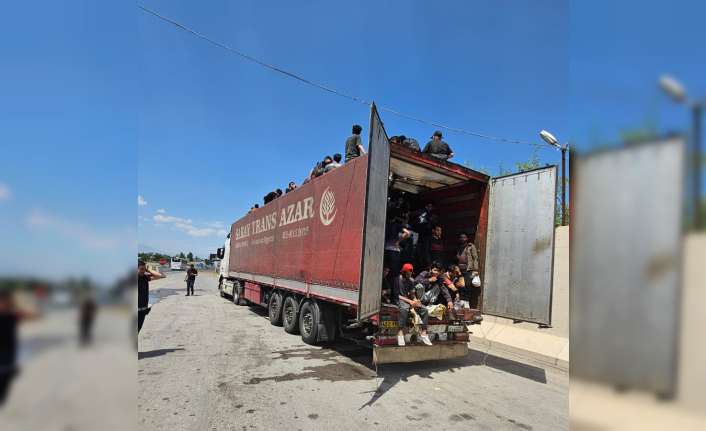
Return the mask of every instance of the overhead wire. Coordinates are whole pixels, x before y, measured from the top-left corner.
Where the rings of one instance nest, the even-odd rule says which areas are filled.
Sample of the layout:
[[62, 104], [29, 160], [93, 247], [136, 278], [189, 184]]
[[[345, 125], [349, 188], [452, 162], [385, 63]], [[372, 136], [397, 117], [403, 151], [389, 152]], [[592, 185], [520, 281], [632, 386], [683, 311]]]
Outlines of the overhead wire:
[[[313, 87], [324, 91], [353, 101], [364, 105], [371, 106], [372, 102], [360, 97], [343, 92], [336, 89], [319, 83], [306, 78], [298, 74], [286, 70], [258, 59], [223, 43], [217, 41], [191, 28], [142, 5], [138, 3], [138, 6], [142, 11], [174, 26], [181, 30], [208, 42], [220, 48], [230, 52], [242, 58], [301, 82]], [[440, 129], [444, 129], [455, 133], [468, 135], [483, 139], [506, 143], [527, 145], [542, 148], [551, 147], [547, 144], [540, 144], [519, 140], [500, 137], [455, 127], [409, 115], [385, 106], [376, 105], [377, 109], [381, 111], [385, 111], [402, 118], [433, 126]]]

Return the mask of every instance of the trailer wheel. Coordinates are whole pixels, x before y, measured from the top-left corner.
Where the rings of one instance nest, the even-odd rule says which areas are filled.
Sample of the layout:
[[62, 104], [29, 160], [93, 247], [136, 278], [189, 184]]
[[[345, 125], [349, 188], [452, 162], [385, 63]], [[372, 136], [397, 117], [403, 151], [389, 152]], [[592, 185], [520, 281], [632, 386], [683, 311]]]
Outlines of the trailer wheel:
[[299, 318], [299, 327], [302, 339], [306, 344], [316, 345], [318, 333], [320, 314], [318, 308], [312, 301], [305, 301], [301, 307]]
[[234, 284], [233, 289], [233, 300], [234, 304], [239, 305], [246, 305], [246, 300], [242, 299], [240, 295], [239, 286], [238, 284]]
[[282, 326], [282, 295], [278, 292], [274, 292], [270, 297], [268, 304], [268, 312], [270, 323], [275, 326]]
[[294, 334], [299, 334], [298, 305], [296, 298], [290, 295], [284, 300], [282, 313], [282, 317], [284, 329], [287, 333]]

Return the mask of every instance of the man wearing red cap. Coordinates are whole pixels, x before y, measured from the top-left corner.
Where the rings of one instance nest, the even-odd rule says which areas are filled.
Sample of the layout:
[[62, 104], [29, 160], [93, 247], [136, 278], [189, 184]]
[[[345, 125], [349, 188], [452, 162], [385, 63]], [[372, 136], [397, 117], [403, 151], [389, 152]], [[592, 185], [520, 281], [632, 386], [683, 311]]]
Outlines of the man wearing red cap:
[[399, 330], [397, 336], [399, 346], [405, 346], [404, 332], [410, 312], [413, 309], [422, 321], [421, 341], [425, 344], [431, 346], [432, 344], [428, 336], [427, 332], [428, 312], [416, 295], [414, 278], [413, 277], [413, 266], [409, 263], [405, 263], [402, 267], [401, 272], [395, 279], [393, 290], [393, 301], [399, 308], [399, 320], [398, 318]]

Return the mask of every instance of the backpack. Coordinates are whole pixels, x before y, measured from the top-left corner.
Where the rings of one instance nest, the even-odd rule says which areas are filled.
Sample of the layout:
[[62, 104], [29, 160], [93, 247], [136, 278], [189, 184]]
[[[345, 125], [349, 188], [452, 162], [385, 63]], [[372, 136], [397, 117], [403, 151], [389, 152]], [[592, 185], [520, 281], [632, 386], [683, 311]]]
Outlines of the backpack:
[[425, 292], [422, 296], [421, 300], [422, 304], [427, 305], [434, 304], [436, 301], [440, 292], [440, 288], [438, 284], [435, 284], [431, 289]]

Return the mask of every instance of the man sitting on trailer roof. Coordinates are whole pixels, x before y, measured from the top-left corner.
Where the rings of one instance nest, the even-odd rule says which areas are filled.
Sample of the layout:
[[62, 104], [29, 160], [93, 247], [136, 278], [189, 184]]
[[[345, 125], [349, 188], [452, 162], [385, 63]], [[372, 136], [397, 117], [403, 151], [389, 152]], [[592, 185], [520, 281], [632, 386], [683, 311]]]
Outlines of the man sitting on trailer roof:
[[432, 344], [428, 336], [427, 332], [428, 312], [416, 295], [415, 286], [415, 282], [413, 276], [413, 266], [409, 263], [405, 263], [402, 267], [401, 273], [395, 279], [393, 287], [393, 302], [397, 304], [399, 308], [399, 320], [398, 318], [399, 330], [397, 336], [398, 346], [405, 346], [404, 328], [407, 327], [409, 315], [413, 312], [421, 318], [421, 341], [426, 345], [431, 346]]
[[445, 161], [451, 159], [454, 154], [448, 144], [442, 140], [442, 132], [438, 130], [433, 133], [430, 141], [426, 144], [423, 150], [423, 153], [429, 155], [434, 158]]
[[340, 163], [342, 159], [342, 155], [340, 153], [336, 153], [333, 157], [333, 161], [325, 166], [324, 171], [324, 173], [327, 173], [333, 170], [342, 166], [342, 164]]

